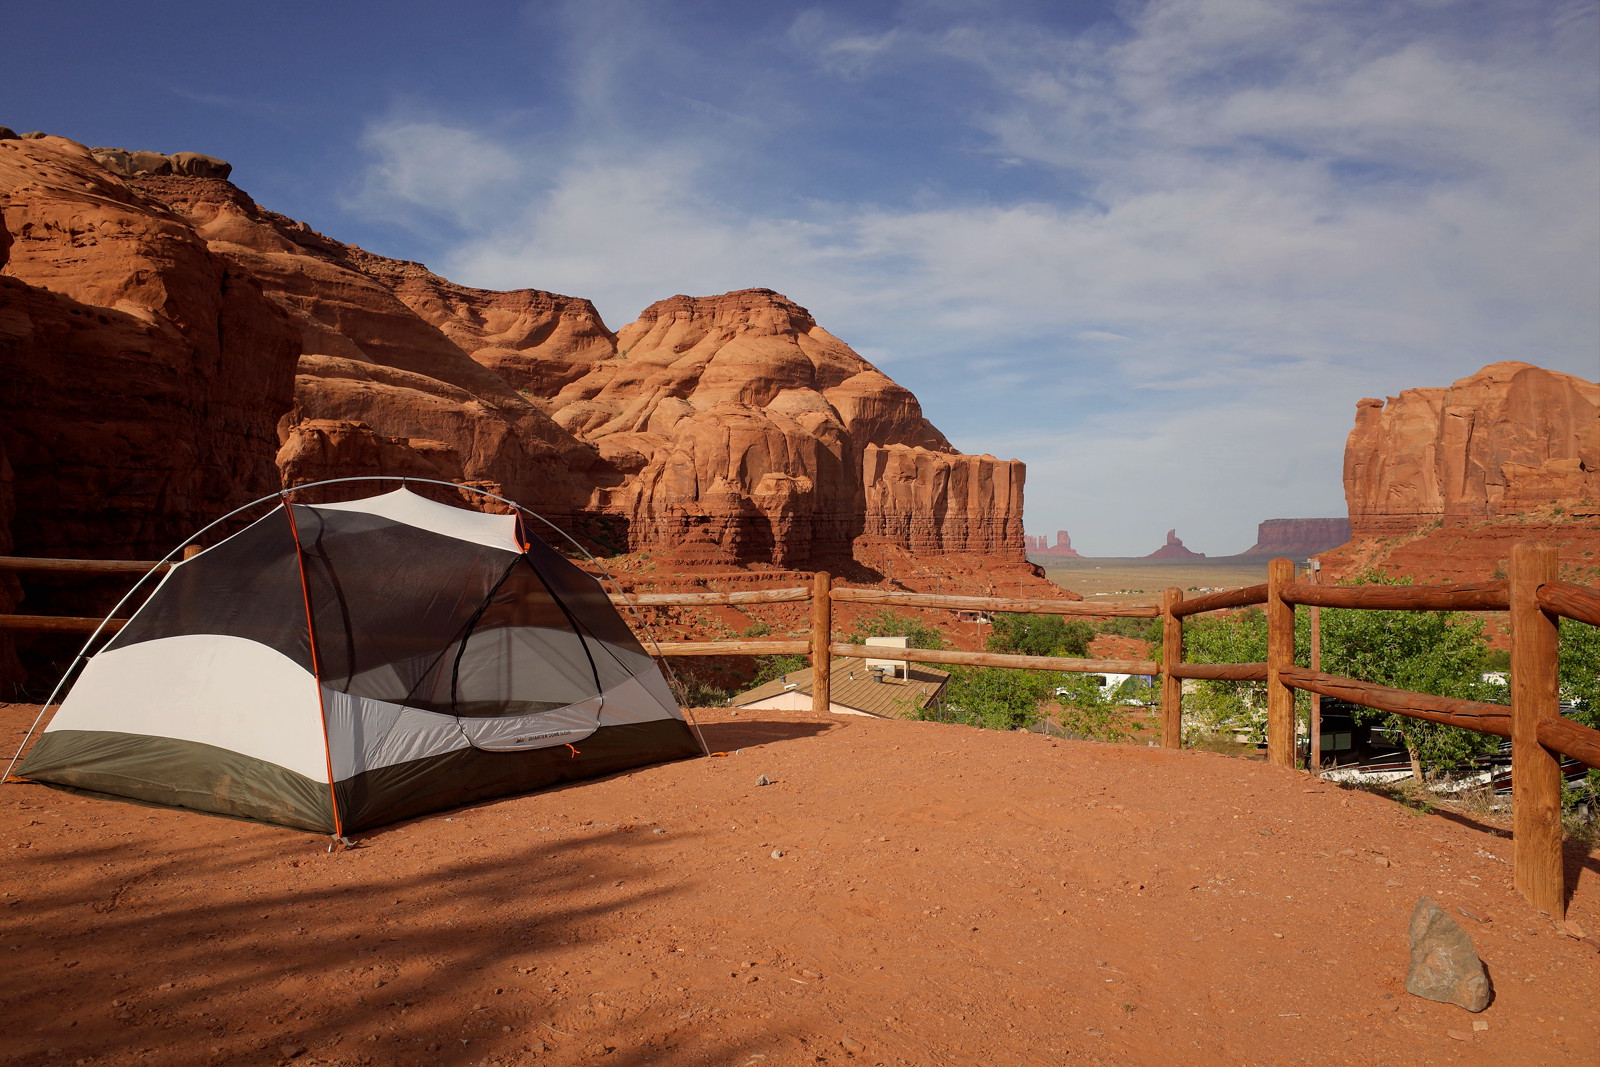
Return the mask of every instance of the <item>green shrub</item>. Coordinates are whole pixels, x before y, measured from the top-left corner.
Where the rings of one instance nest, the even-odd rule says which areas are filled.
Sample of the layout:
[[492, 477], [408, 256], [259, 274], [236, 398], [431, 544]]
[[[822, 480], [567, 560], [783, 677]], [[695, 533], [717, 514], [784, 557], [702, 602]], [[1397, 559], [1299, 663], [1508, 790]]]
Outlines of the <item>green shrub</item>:
[[936, 650], [944, 647], [943, 636], [938, 630], [917, 619], [884, 608], [858, 618], [854, 627], [845, 639], [846, 644], [864, 644], [867, 637], [893, 636], [904, 636], [909, 638], [909, 647]]

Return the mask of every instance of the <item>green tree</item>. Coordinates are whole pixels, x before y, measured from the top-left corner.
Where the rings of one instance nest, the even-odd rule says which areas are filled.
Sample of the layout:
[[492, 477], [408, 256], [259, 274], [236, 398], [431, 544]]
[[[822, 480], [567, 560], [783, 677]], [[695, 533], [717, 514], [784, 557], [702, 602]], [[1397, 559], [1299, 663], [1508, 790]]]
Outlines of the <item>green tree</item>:
[[846, 638], [845, 643], [864, 644], [867, 637], [884, 636], [904, 636], [909, 638], [909, 647], [936, 650], [944, 647], [943, 636], [939, 631], [916, 618], [906, 616], [882, 607], [874, 612], [858, 617], [853, 628]]
[[1105, 633], [1138, 639], [1159, 647], [1162, 637], [1163, 627], [1161, 618], [1114, 617], [1097, 622], [1096, 628], [1099, 633]]
[[[1562, 618], [1559, 631], [1560, 647], [1558, 666], [1561, 699], [1576, 703], [1576, 708], [1564, 714], [1593, 728], [1600, 728], [1600, 629], [1575, 620]], [[1564, 790], [1565, 807], [1571, 808], [1580, 802], [1588, 802], [1592, 820], [1596, 817], [1597, 801], [1600, 797], [1600, 770], [1590, 770], [1584, 782], [1577, 787]]]
[[[1322, 616], [1322, 670], [1385, 686], [1440, 696], [1476, 700], [1490, 700], [1502, 692], [1481, 681], [1490, 655], [1481, 620], [1453, 612], [1324, 609]], [[1476, 754], [1493, 750], [1498, 741], [1490, 735], [1365, 708], [1357, 717], [1375, 722], [1401, 737], [1420, 781], [1425, 768], [1455, 765]], [[1371, 570], [1348, 584], [1410, 584], [1410, 578], [1397, 580]]]
[[1050, 695], [1063, 676], [1054, 673], [994, 668], [952, 667], [940, 709], [923, 712], [921, 717], [959, 722], [988, 729], [1010, 730], [1030, 725], [1039, 719], [1039, 707]]
[[[1265, 683], [1205, 680], [1197, 683], [1185, 698], [1185, 720], [1192, 730], [1202, 733], [1231, 735], [1242, 733], [1258, 744], [1265, 741], [1267, 713]], [[1268, 630], [1265, 612], [1253, 607], [1233, 614], [1198, 617], [1185, 625], [1185, 660], [1194, 663], [1239, 663], [1262, 662], [1266, 659]], [[1297, 648], [1307, 654], [1300, 658], [1308, 660], [1309, 628], [1301, 634], [1302, 621], [1297, 611]]]
[[754, 688], [793, 672], [810, 668], [810, 657], [803, 654], [792, 655], [765, 655], [755, 657], [758, 669], [749, 687]]
[[1126, 741], [1132, 736], [1134, 729], [1127, 704], [1136, 690], [1135, 679], [1125, 680], [1112, 694], [1105, 694], [1096, 675], [1070, 674], [1051, 691], [1062, 707], [1061, 725], [1068, 734], [1087, 739], [1111, 742]]
[[1574, 702], [1577, 706], [1571, 717], [1592, 727], [1600, 728], [1600, 628], [1572, 619], [1562, 618], [1559, 625], [1559, 681], [1562, 699]]
[[992, 630], [987, 642], [988, 649], [995, 652], [1027, 655], [1079, 657], [1087, 656], [1089, 645], [1096, 633], [1094, 626], [1081, 620], [1064, 620], [1061, 616], [1001, 613], [993, 616], [991, 622]]

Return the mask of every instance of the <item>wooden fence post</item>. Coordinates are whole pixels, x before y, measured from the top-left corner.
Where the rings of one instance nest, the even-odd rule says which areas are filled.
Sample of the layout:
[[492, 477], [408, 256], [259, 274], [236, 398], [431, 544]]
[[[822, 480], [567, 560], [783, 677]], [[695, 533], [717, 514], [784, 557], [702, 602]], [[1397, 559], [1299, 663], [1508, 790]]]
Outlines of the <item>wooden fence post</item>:
[[1295, 739], [1294, 691], [1282, 682], [1279, 671], [1295, 664], [1294, 606], [1283, 601], [1282, 588], [1294, 581], [1294, 565], [1291, 560], [1279, 557], [1269, 561], [1266, 610], [1268, 630], [1267, 672], [1268, 722], [1268, 758], [1271, 763], [1290, 768], [1295, 766]]
[[[1322, 759], [1321, 739], [1322, 735], [1321, 694], [1313, 692], [1310, 696], [1309, 742], [1311, 747], [1307, 770], [1314, 775], [1320, 774]], [[1320, 607], [1314, 605], [1309, 608], [1310, 618], [1310, 670], [1321, 671], [1321, 646]], [[1320, 584], [1320, 561], [1313, 559], [1310, 563], [1310, 577], [1313, 584]]]
[[1182, 680], [1174, 675], [1173, 668], [1183, 661], [1183, 617], [1174, 614], [1174, 609], [1183, 599], [1183, 589], [1169, 586], [1164, 592], [1162, 606], [1162, 743], [1165, 748], [1181, 748], [1182, 703]]
[[815, 575], [812, 599], [812, 625], [813, 713], [827, 714], [831, 707], [831, 679], [830, 675], [831, 655], [831, 575], [825, 571], [819, 571]]
[[1558, 554], [1553, 546], [1521, 541], [1513, 546], [1509, 587], [1512, 640], [1511, 663], [1511, 706], [1514, 885], [1532, 904], [1559, 920], [1565, 915], [1561, 809], [1561, 777], [1558, 758], [1537, 742], [1538, 721], [1558, 716], [1558, 633], [1556, 621], [1539, 607], [1538, 586], [1558, 580]]

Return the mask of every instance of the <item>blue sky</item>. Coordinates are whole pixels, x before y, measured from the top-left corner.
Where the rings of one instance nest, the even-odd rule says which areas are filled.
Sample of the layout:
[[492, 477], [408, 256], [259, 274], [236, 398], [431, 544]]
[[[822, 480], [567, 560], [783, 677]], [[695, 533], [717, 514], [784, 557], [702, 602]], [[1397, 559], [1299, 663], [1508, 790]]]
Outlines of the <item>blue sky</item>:
[[0, 0], [0, 124], [61, 134], [92, 145], [207, 152], [233, 162], [235, 180], [262, 203], [378, 253], [421, 261], [456, 282], [499, 288], [529, 286], [591, 298], [614, 329], [655, 299], [765, 285], [785, 293], [911, 390], [958, 448], [1028, 461], [1028, 531], [1066, 529], [1088, 554], [1143, 554], [1173, 526], [1191, 547], [1218, 556], [1247, 548], [1262, 518], [1342, 515], [1341, 454], [1358, 398], [1447, 383], [1498, 359], [1522, 359], [1592, 379], [1600, 375], [1600, 67], [1593, 2], [1158, 0], [1114, 3], [938, 2], [808, 4], [602, 0], [580, 3], [22, 3]]

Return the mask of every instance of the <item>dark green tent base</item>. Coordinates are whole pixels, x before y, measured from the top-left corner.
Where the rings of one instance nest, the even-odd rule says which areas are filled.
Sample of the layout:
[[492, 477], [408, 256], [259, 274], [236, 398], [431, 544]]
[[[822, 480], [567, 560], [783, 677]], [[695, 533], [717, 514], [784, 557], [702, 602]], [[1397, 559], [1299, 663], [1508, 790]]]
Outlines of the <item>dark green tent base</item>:
[[[19, 777], [97, 795], [270, 823], [329, 835], [334, 831], [329, 786], [274, 764], [198, 742], [140, 735], [66, 730], [44, 733], [18, 770]], [[362, 773], [335, 786], [345, 835], [486, 799], [530, 792], [571, 781], [590, 779], [646, 765], [698, 756], [702, 750], [684, 721], [675, 718], [604, 727], [572, 746], [496, 752], [467, 748]]]

